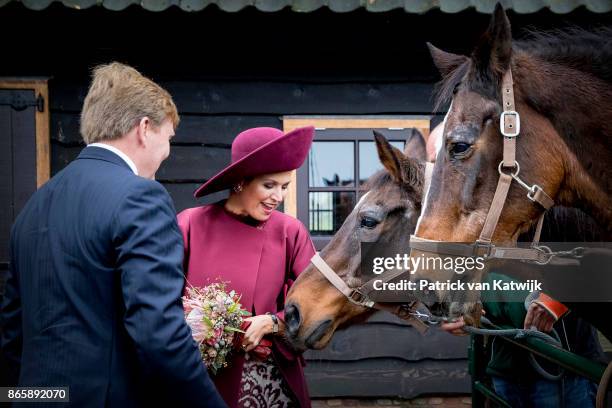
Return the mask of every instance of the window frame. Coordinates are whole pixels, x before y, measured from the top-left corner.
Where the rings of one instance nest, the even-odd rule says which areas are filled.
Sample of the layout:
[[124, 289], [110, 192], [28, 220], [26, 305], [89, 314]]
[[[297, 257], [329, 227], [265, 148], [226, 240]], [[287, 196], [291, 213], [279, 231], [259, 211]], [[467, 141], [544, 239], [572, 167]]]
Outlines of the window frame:
[[[403, 130], [411, 128], [417, 128], [427, 141], [429, 134], [432, 116], [418, 115], [402, 115], [400, 116], [286, 116], [282, 117], [284, 131], [288, 132], [302, 126], [314, 126], [318, 132], [315, 136], [315, 141], [353, 141], [354, 169], [354, 186], [309, 187], [308, 172], [308, 158], [300, 169], [292, 172], [291, 181], [285, 201], [284, 212], [299, 219], [308, 227], [309, 215], [308, 209], [309, 203], [308, 192], [336, 192], [340, 191], [356, 192], [355, 203], [360, 199], [358, 142], [373, 140], [373, 138], [363, 138], [348, 135], [344, 137], [334, 134], [325, 135], [319, 132], [326, 130], [354, 130], [365, 129]], [[315, 246], [319, 250], [328, 243], [333, 235], [317, 235], [312, 237]]]

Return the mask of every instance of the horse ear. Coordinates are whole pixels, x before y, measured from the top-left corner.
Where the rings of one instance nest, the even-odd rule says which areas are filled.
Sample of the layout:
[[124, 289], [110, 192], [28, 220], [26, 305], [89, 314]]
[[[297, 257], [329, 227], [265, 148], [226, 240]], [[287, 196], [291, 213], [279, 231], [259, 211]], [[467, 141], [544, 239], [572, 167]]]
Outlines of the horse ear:
[[400, 150], [392, 146], [382, 134], [375, 130], [373, 131], [380, 161], [392, 177], [398, 182], [402, 182], [403, 178], [402, 176], [401, 161], [404, 156]]
[[415, 159], [419, 161], [425, 161], [427, 156], [426, 149], [426, 144], [423, 136], [420, 131], [413, 127], [411, 135], [407, 139], [404, 150], [404, 154], [406, 157]]
[[500, 3], [497, 3], [488, 28], [486, 32], [482, 35], [479, 43], [473, 53], [472, 58], [478, 71], [485, 74], [491, 73], [498, 77], [502, 76], [510, 66], [510, 61], [512, 53], [512, 36], [510, 23], [503, 8]]
[[407, 157], [398, 149], [391, 145], [383, 135], [377, 131], [373, 131], [380, 161], [396, 182], [413, 187], [415, 190], [420, 191], [418, 184], [420, 179], [419, 174], [419, 167], [417, 162], [413, 159]]
[[432, 57], [434, 64], [439, 71], [442, 77], [446, 77], [466, 61], [469, 60], [467, 56], [446, 52], [442, 50], [427, 42], [427, 46]]

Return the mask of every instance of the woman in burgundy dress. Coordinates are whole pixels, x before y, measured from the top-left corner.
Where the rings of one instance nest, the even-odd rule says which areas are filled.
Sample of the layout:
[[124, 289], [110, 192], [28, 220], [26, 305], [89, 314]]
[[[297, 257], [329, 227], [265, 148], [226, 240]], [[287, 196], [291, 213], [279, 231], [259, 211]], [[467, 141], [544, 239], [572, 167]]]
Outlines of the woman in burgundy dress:
[[[241, 345], [245, 353], [234, 353], [228, 367], [223, 368], [213, 379], [229, 407], [310, 407], [310, 402], [302, 368], [303, 362], [301, 355], [294, 352], [282, 339], [284, 297], [288, 288], [300, 272], [305, 269], [315, 251], [306, 228], [296, 219], [276, 210], [285, 197], [290, 179], [291, 171], [301, 166], [311, 146], [314, 128], [306, 127], [284, 134], [279, 130], [271, 128], [256, 128], [247, 130], [238, 135], [232, 144], [230, 165], [213, 177], [196, 191], [195, 196], [199, 197], [229, 188], [231, 196], [225, 201], [185, 210], [177, 216], [185, 244], [185, 269], [188, 285], [202, 286], [221, 281], [241, 295], [241, 304], [253, 314]], [[253, 358], [252, 350], [258, 345], [264, 336], [272, 341], [272, 352], [268, 358], [262, 359]]]

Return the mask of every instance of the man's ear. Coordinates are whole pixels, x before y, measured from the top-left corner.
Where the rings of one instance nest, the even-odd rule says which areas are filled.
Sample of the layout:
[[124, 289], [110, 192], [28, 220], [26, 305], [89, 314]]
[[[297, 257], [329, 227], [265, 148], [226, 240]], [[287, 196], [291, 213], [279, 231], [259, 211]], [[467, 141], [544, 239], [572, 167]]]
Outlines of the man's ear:
[[136, 131], [136, 135], [137, 139], [139, 145], [146, 146], [147, 144], [147, 131], [150, 126], [150, 120], [148, 117], [144, 117], [139, 120]]

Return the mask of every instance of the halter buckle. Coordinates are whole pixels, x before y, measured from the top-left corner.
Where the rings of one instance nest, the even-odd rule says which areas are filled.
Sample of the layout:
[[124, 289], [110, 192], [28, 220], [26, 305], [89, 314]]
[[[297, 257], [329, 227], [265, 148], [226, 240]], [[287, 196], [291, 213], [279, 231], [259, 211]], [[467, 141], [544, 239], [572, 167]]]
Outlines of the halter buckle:
[[473, 245], [473, 256], [477, 257], [481, 257], [485, 258], [489, 257], [492, 251], [493, 247], [494, 246], [490, 243], [485, 242], [481, 241], [476, 241]]
[[358, 289], [353, 289], [349, 296], [347, 297], [349, 301], [357, 305], [366, 307], [371, 308], [373, 307], [375, 302], [374, 302], [368, 298], [365, 294], [361, 293]]
[[[520, 116], [518, 112], [514, 111], [503, 111], [500, 116], [500, 131], [502, 135], [509, 138], [513, 138], [518, 136], [520, 132]], [[514, 125], [511, 123], [508, 124], [507, 128], [513, 130], [506, 132], [506, 120], [511, 117], [515, 117], [515, 121]]]

